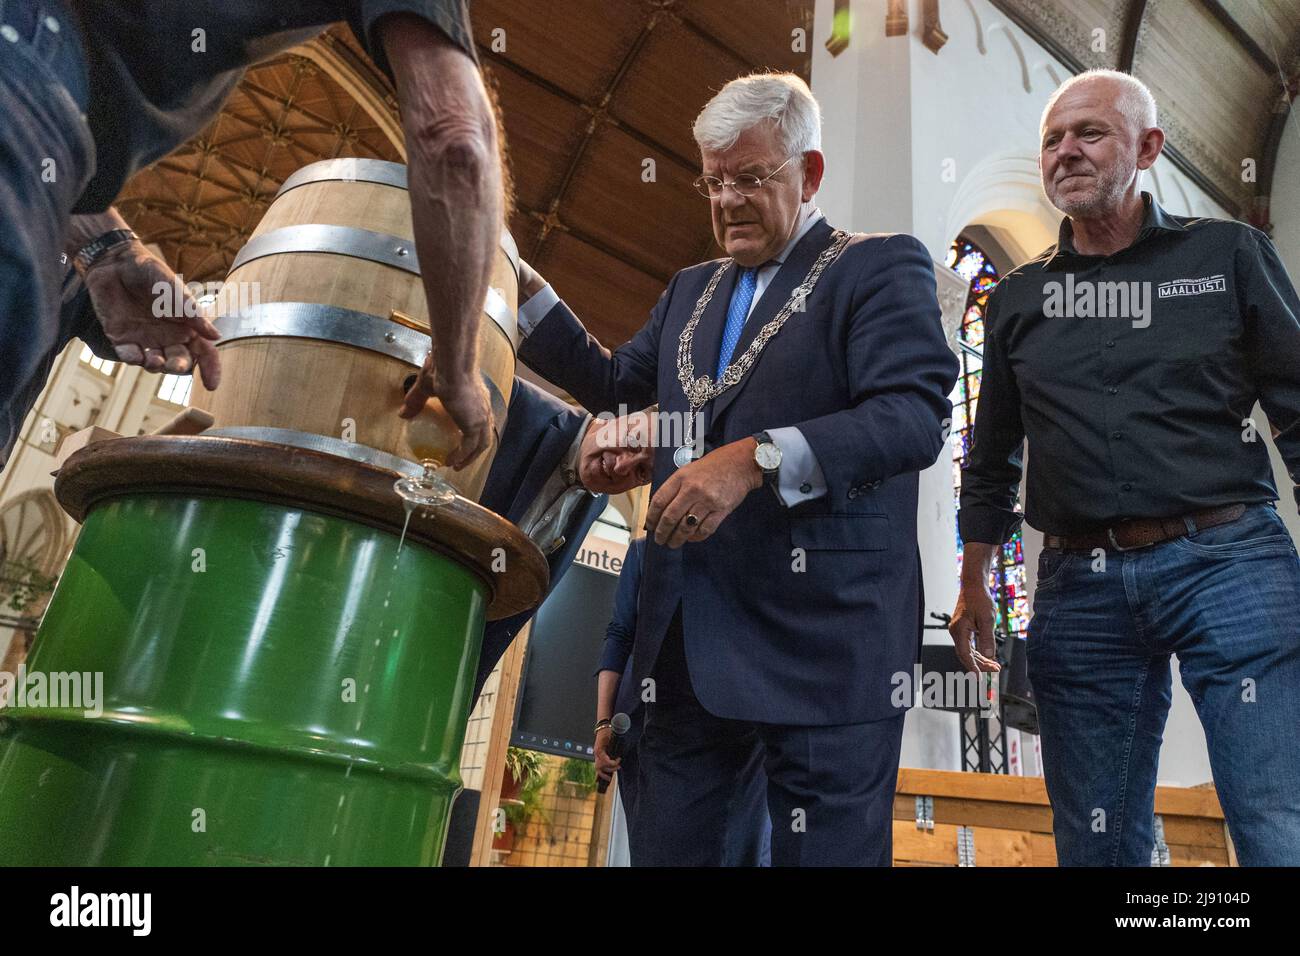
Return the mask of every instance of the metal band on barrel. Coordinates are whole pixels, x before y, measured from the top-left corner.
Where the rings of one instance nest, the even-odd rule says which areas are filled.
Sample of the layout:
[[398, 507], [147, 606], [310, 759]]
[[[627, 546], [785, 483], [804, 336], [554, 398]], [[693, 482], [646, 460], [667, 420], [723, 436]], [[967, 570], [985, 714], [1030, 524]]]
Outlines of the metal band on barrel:
[[510, 261], [518, 284], [520, 271], [520, 256], [517, 245], [512, 235], [509, 231], [503, 229], [501, 234], [500, 243], [500, 247]]
[[[420, 270], [413, 243], [391, 235], [350, 227], [309, 224], [279, 228], [252, 239], [240, 250], [231, 267], [231, 273], [243, 265], [265, 256], [295, 253], [320, 253], [344, 255], [384, 264], [420, 276]], [[500, 294], [489, 288], [483, 309], [501, 329], [517, 354], [520, 340], [516, 317]]]
[[498, 326], [505, 335], [513, 350], [517, 355], [521, 339], [516, 315], [512, 313], [507, 302], [496, 289], [489, 287], [486, 296], [483, 310]]
[[[391, 357], [418, 368], [422, 367], [431, 347], [430, 336], [375, 315], [330, 305], [290, 302], [259, 303], [239, 313], [219, 317], [213, 322], [222, 336], [217, 346], [242, 339], [261, 337], [291, 337], [333, 342], [361, 348]], [[499, 438], [508, 413], [508, 403], [495, 382], [484, 373], [482, 377], [488, 392]]]
[[[276, 194], [276, 198], [296, 187], [313, 183], [338, 181], [372, 183], [407, 190], [408, 186], [407, 167], [401, 164], [375, 159], [349, 158], [337, 158], [312, 163], [299, 169], [286, 179]], [[509, 231], [502, 229], [500, 247], [510, 261], [517, 280], [520, 272], [520, 256], [517, 245]]]
[[235, 314], [218, 317], [214, 322], [222, 337], [218, 345], [245, 338], [272, 336], [304, 338], [342, 343], [393, 357], [416, 367], [421, 367], [431, 348], [431, 340], [428, 335], [375, 315], [330, 305], [293, 302], [272, 302], [258, 304]]
[[400, 269], [418, 276], [420, 271], [413, 242], [390, 235], [353, 227], [313, 224], [305, 224], [279, 228], [255, 237], [243, 246], [231, 266], [231, 272], [256, 259], [271, 255], [294, 253], [322, 253], [343, 255], [380, 263]]
[[356, 158], [337, 158], [312, 163], [299, 169], [286, 179], [276, 194], [277, 198], [289, 190], [305, 184], [328, 181], [349, 181], [373, 183], [390, 186], [404, 190], [408, 189], [407, 169], [405, 165], [376, 159]]
[[261, 441], [316, 451], [371, 465], [410, 476], [420, 476], [423, 472], [423, 467], [417, 463], [369, 446], [332, 437], [285, 428], [265, 426], [234, 426], [209, 429], [202, 434], [206, 436], [235, 438]]

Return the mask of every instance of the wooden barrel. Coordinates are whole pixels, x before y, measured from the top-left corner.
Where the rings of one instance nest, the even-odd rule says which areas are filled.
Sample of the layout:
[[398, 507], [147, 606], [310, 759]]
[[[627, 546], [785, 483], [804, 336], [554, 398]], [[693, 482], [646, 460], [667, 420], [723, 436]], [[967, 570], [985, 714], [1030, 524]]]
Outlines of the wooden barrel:
[[[405, 440], [405, 422], [397, 416], [409, 379], [430, 351], [428, 308], [415, 249], [405, 166], [379, 160], [344, 158], [312, 163], [288, 177], [248, 242], [238, 254], [217, 299], [215, 324], [221, 332], [222, 386], [212, 393], [196, 382], [191, 403], [215, 416], [215, 426], [206, 434], [257, 439], [310, 448], [413, 475], [422, 471]], [[491, 447], [464, 471], [441, 471], [465, 498], [478, 500], [505, 424], [517, 349], [518, 251], [504, 230], [478, 329], [479, 366], [492, 401], [496, 430]]]

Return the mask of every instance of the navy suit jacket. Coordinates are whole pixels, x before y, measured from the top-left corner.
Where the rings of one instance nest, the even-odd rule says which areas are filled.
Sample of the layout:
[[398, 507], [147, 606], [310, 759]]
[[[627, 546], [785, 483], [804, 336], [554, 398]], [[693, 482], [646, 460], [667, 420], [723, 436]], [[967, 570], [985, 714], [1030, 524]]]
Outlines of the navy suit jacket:
[[[709, 539], [673, 550], [648, 542], [631, 672], [619, 691], [618, 709], [633, 713], [673, 615], [681, 608], [688, 669], [697, 698], [708, 711], [719, 717], [793, 725], [857, 723], [899, 715], [891, 702], [892, 674], [910, 671], [920, 652], [922, 601], [916, 526], [919, 471], [935, 461], [945, 443], [958, 364], [945, 340], [931, 259], [924, 245], [909, 235], [856, 235], [739, 383], [712, 402], [705, 450], [775, 427], [798, 425], [822, 468], [829, 490], [820, 498], [787, 509], [768, 487], [750, 493]], [[658, 404], [663, 413], [689, 411], [676, 368], [678, 339], [719, 260], [678, 271], [636, 336], [611, 354], [592, 338], [562, 301], [535, 326], [520, 350], [521, 360], [566, 389], [593, 413]], [[750, 315], [734, 354], [739, 356], [784, 303], [831, 239], [832, 228], [822, 220], [798, 242]], [[722, 331], [737, 272], [734, 263], [722, 278], [694, 333], [693, 361], [696, 372], [716, 369]], [[673, 472], [672, 448], [659, 448], [655, 455], [654, 489]]]
[[[515, 378], [504, 432], [479, 503], [513, 522], [519, 521], [568, 451], [587, 416], [527, 381]], [[600, 494], [575, 510], [564, 533], [565, 543], [548, 557], [552, 590], [570, 566], [587, 532], [606, 506], [607, 496]], [[475, 681], [474, 698], [478, 696], [489, 674], [519, 631], [536, 612], [535, 608], [512, 617], [487, 623]]]

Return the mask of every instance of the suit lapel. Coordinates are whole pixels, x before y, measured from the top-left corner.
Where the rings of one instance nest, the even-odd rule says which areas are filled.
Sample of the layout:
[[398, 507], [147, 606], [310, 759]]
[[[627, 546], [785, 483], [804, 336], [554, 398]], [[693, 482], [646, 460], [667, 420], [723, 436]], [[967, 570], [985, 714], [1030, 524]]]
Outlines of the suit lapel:
[[[833, 228], [823, 218], [809, 230], [791, 251], [755, 306], [745, 325], [732, 357], [733, 362], [739, 359], [756, 337], [761, 328], [771, 320], [787, 302], [793, 290], [804, 279], [816, 258], [826, 247]], [[709, 423], [711, 428], [752, 377], [752, 369], [738, 383], [713, 401]], [[783, 345], [779, 333], [766, 347], [779, 349]], [[713, 346], [714, 363], [710, 370], [715, 372], [719, 344]]]

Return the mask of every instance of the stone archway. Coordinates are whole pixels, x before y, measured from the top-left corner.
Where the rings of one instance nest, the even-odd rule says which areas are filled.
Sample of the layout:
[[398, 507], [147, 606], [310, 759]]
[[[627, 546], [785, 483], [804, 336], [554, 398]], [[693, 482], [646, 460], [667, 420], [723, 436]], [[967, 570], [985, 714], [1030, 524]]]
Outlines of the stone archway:
[[1043, 192], [1036, 157], [1021, 152], [1007, 151], [987, 156], [963, 179], [949, 206], [945, 229], [945, 244], [951, 243], [963, 230], [973, 225], [981, 225], [993, 230], [1008, 253], [1022, 261], [1029, 259], [1056, 241], [1061, 214], [1052, 207]]
[[37, 489], [19, 495], [0, 508], [0, 671], [14, 673], [26, 657], [40, 618], [51, 595], [54, 582], [65, 560], [69, 542], [68, 522], [50, 489]]

